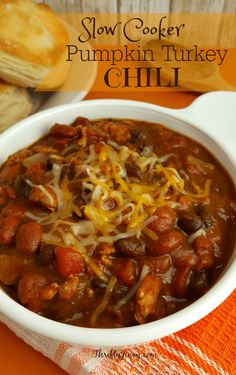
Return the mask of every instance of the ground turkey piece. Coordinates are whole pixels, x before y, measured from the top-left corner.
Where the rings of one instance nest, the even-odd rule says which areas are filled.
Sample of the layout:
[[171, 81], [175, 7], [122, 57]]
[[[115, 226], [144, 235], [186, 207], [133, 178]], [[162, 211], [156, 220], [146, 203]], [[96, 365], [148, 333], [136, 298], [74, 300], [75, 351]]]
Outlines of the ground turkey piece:
[[125, 142], [129, 140], [131, 136], [130, 133], [129, 129], [127, 126], [123, 125], [117, 125], [113, 124], [110, 126], [110, 130], [111, 138], [112, 139], [116, 142], [120, 143], [121, 142]]
[[25, 197], [31, 202], [41, 205], [42, 207], [47, 209], [51, 211], [55, 211], [56, 210], [58, 205], [57, 196], [56, 194], [50, 186], [44, 185], [46, 186], [29, 184], [27, 180], [24, 176], [18, 176], [15, 181], [14, 186], [17, 191]]
[[47, 209], [53, 211], [57, 209], [58, 203], [56, 194], [49, 186], [45, 186], [44, 188], [46, 191], [47, 192], [42, 191], [39, 186], [35, 185], [32, 189], [30, 194], [29, 195], [29, 200], [32, 202], [40, 204], [42, 206]]
[[135, 319], [141, 324], [145, 323], [147, 317], [155, 311], [155, 309], [158, 298], [161, 288], [162, 283], [160, 277], [152, 275], [146, 275], [144, 279], [142, 280], [141, 284], [137, 290], [136, 295], [136, 304]]
[[31, 255], [35, 253], [41, 241], [42, 233], [41, 225], [35, 222], [28, 222], [30, 223], [23, 224], [18, 231], [16, 238], [16, 247], [19, 252], [27, 255]]

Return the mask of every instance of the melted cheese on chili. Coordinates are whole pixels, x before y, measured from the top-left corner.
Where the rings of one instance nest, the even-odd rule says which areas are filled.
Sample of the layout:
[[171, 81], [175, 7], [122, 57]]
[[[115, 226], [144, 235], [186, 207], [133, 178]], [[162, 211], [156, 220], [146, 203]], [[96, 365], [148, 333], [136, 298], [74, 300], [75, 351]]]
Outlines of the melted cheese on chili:
[[[99, 143], [98, 150], [93, 144], [86, 148], [86, 137], [85, 132], [79, 142], [82, 147], [60, 160], [60, 164], [54, 163], [52, 168], [53, 176], [51, 183], [47, 185], [56, 195], [58, 203], [57, 211], [43, 216], [37, 217], [28, 211], [27, 215], [43, 225], [53, 224], [48, 232], [43, 234], [43, 240], [47, 243], [60, 243], [82, 249], [97, 243], [112, 243], [117, 240], [135, 235], [139, 237], [143, 232], [154, 240], [158, 237], [153, 231], [146, 227], [155, 217], [155, 211], [158, 206], [168, 205], [174, 208], [178, 207], [176, 200], [177, 194], [183, 194], [194, 200], [205, 197], [209, 194], [211, 181], [207, 180], [203, 187], [193, 184], [193, 191], [186, 191], [184, 180], [176, 169], [163, 166], [169, 155], [160, 158], [153, 152], [146, 148], [140, 153], [125, 146], [120, 146], [111, 141]], [[68, 167], [72, 163], [76, 163], [76, 174], [73, 180], [81, 180], [81, 197], [85, 203], [81, 206], [77, 206], [74, 195], [69, 188], [70, 181], [63, 171], [63, 168]], [[127, 160], [138, 167], [144, 176], [150, 170], [155, 176], [153, 183], [146, 183], [129, 178], [126, 169]], [[72, 220], [73, 212], [82, 217], [78, 221]], [[114, 208], [109, 209], [109, 198], [114, 202]], [[52, 201], [49, 190], [44, 189], [47, 193], [47, 197]], [[77, 242], [71, 239], [71, 234]]]

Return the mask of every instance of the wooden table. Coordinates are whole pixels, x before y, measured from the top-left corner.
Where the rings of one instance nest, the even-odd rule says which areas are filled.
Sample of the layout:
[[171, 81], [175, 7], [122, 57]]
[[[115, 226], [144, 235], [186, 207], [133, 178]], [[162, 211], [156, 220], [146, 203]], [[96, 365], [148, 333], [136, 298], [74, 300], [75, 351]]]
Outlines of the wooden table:
[[[58, 367], [58, 366], [30, 347], [17, 337], [6, 327], [2, 324], [0, 324], [0, 374], [5, 375], [62, 375], [66, 373]], [[151, 93], [143, 93], [133, 92], [129, 93], [121, 92], [112, 94], [108, 92], [104, 93], [92, 92], [84, 99], [109, 98], [122, 98], [127, 99], [140, 100], [164, 106], [175, 108], [179, 108], [187, 106], [195, 99], [197, 95], [193, 93], [169, 93], [165, 92]]]
[[50, 5], [55, 10], [64, 12], [66, 11], [89, 12], [108, 12], [112, 13], [121, 12], [151, 12], [164, 13], [187, 12], [197, 13], [200, 12], [219, 13], [223, 12], [228, 13], [236, 11], [236, 5], [235, 1], [229, 0], [216, 0], [212, 1], [192, 0], [139, 0], [132, 1], [128, 0], [62, 0], [64, 1], [56, 0], [33, 0], [39, 2], [44, 2]]

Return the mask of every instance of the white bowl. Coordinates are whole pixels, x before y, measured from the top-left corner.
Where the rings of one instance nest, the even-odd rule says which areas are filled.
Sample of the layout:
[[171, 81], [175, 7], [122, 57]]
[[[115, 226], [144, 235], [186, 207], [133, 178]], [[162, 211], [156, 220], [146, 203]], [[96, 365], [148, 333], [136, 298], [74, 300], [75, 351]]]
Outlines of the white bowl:
[[[136, 119], [161, 123], [172, 129], [176, 130], [198, 141], [214, 154], [236, 182], [236, 157], [234, 153], [236, 134], [233, 124], [236, 117], [236, 93], [216, 93], [204, 95], [189, 107], [183, 110], [174, 110], [150, 104], [125, 100], [94, 100], [55, 107], [34, 115], [22, 121], [4, 133], [0, 137], [0, 163], [4, 162], [9, 155], [18, 150], [31, 144], [46, 133], [49, 128], [56, 122], [69, 124], [78, 116], [83, 116], [92, 119], [110, 117]], [[180, 311], [160, 320], [137, 326], [125, 328], [105, 329], [81, 328], [53, 321], [33, 313], [11, 299], [4, 291], [0, 289], [0, 312], [8, 318], [25, 327], [44, 336], [60, 341], [79, 345], [97, 347], [113, 347], [143, 343], [163, 337], [191, 325], [206, 315], [224, 301], [233, 290], [235, 286], [236, 260], [236, 248], [224, 272], [216, 283], [205, 295], [189, 306]], [[213, 133], [211, 129], [212, 123], [211, 118], [215, 121], [221, 117], [214, 113], [218, 107], [224, 112], [224, 131], [230, 142], [226, 143], [222, 136], [222, 128], [217, 127]], [[200, 130], [200, 124], [206, 131]], [[224, 107], [228, 107], [226, 113]]]

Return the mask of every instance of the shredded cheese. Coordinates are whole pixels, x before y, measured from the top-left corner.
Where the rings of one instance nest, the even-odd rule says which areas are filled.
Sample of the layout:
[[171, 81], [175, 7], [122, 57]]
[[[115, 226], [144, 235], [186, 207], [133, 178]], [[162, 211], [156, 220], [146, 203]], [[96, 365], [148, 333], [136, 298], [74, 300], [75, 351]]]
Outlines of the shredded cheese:
[[37, 185], [37, 188], [40, 189], [43, 194], [48, 198], [49, 204], [51, 206], [55, 205], [54, 204], [54, 197], [49, 192], [43, 185]]
[[[48, 231], [48, 241], [51, 234], [50, 242], [55, 236], [66, 244], [71, 244], [71, 239], [68, 235], [73, 236], [72, 245], [82, 253], [85, 260], [100, 278], [107, 281], [107, 276], [102, 273], [87, 254], [87, 248], [102, 243], [112, 243], [120, 239], [132, 236], [139, 236], [143, 233], [153, 240], [158, 238], [156, 233], [147, 227], [155, 218], [155, 212], [158, 207], [165, 205], [175, 208], [179, 205], [177, 201], [178, 196], [185, 195], [194, 201], [207, 197], [210, 191], [211, 180], [207, 180], [204, 186], [199, 186], [191, 180], [191, 191], [186, 190], [184, 180], [175, 168], [167, 167], [163, 164], [172, 154], [164, 155], [160, 157], [149, 147], [140, 152], [126, 146], [119, 146], [115, 141], [99, 142], [99, 152], [95, 145], [87, 145], [87, 133], [83, 128], [83, 134], [77, 146], [67, 148], [65, 158], [58, 163], [53, 163], [52, 171], [53, 179], [48, 186], [57, 197], [58, 205], [56, 212], [40, 216], [30, 212], [26, 212], [27, 216], [43, 225], [47, 228], [51, 225]], [[62, 173], [63, 167], [75, 166], [75, 180], [81, 180], [81, 190], [73, 193], [69, 190], [70, 177]], [[127, 175], [126, 166], [127, 161], [141, 170], [144, 178], [138, 182]], [[47, 189], [40, 185], [36, 185], [48, 198], [50, 203], [53, 203], [53, 195]], [[110, 210], [103, 205], [107, 198], [115, 200], [114, 207]], [[145, 177], [150, 172], [155, 173], [155, 178], [152, 183], [145, 182]], [[81, 197], [83, 204], [79, 205], [75, 201], [76, 195]], [[32, 182], [27, 180], [28, 185], [33, 186]], [[77, 218], [73, 216], [75, 211]]]
[[113, 290], [117, 282], [117, 278], [114, 276], [112, 276], [109, 282], [106, 290], [101, 303], [99, 304], [93, 313], [91, 317], [91, 324], [94, 326], [100, 314], [104, 312], [110, 300], [112, 293]]
[[196, 193], [184, 192], [182, 193], [186, 195], [191, 199], [192, 198], [193, 200], [196, 199], [204, 198], [208, 196], [210, 191], [211, 181], [209, 178], [205, 183], [205, 185], [203, 189], [202, 189], [194, 182], [192, 182], [193, 187], [194, 187], [197, 192]]
[[188, 241], [191, 244], [194, 240], [200, 236], [206, 236], [206, 231], [202, 228], [200, 228], [200, 229], [189, 236]]

